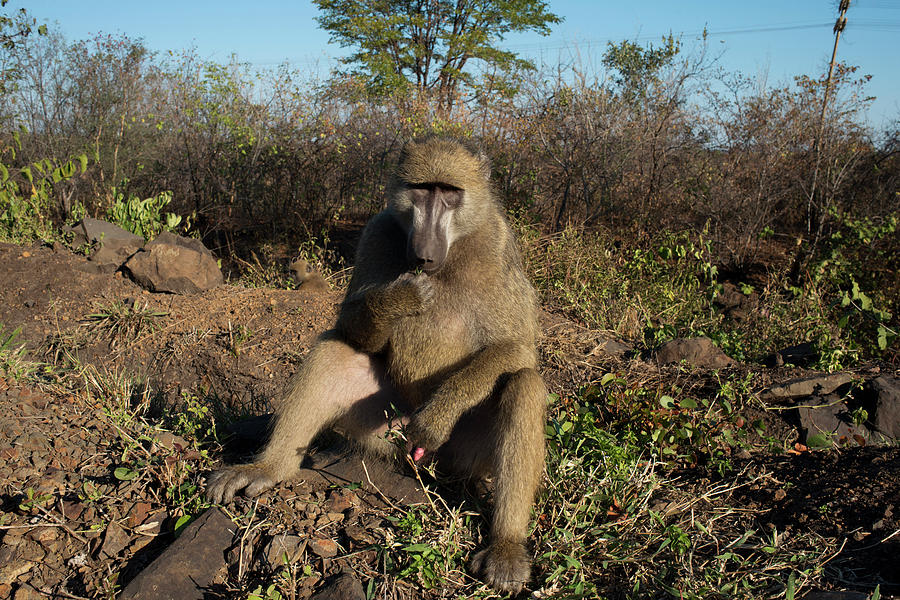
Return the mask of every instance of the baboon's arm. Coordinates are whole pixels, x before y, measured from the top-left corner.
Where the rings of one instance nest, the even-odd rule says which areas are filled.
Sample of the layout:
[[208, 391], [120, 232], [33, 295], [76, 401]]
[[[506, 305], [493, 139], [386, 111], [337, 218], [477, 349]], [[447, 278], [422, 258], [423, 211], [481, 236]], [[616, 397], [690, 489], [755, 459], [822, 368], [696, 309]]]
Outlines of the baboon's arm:
[[358, 247], [356, 262], [347, 294], [341, 306], [336, 328], [346, 340], [359, 350], [368, 353], [374, 353], [383, 350], [388, 340], [393, 322], [400, 317], [419, 312], [431, 299], [430, 285], [424, 276], [414, 276], [406, 272], [408, 268], [406, 257], [406, 236], [390, 215], [382, 213], [372, 219], [364, 231]]
[[346, 340], [359, 350], [368, 353], [377, 353], [385, 348], [391, 333], [392, 325], [398, 318], [420, 312], [432, 301], [432, 287], [425, 274], [415, 275], [404, 273], [386, 285], [375, 285], [348, 296], [342, 304], [337, 327]]
[[480, 351], [464, 366], [448, 377], [439, 387], [425, 405], [414, 414], [407, 429], [407, 434], [413, 445], [435, 451], [448, 440], [455, 425], [464, 413], [484, 401], [495, 389], [501, 378], [525, 368], [534, 368], [536, 364], [536, 354], [533, 346], [520, 341], [512, 341], [486, 347]]

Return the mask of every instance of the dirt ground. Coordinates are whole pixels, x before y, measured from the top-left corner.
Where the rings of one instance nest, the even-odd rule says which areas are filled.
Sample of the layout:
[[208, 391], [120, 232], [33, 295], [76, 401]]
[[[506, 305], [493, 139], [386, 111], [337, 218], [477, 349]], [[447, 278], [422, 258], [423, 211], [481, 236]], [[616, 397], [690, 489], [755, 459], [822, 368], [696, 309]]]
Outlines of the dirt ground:
[[[250, 414], [265, 413], [318, 334], [332, 324], [342, 292], [305, 293], [301, 290], [251, 289], [227, 285], [194, 297], [148, 293], [120, 274], [96, 274], [87, 260], [59, 247], [0, 245], [0, 322], [6, 335], [17, 326], [31, 358], [51, 363], [90, 366], [102, 372], [132, 375], [155, 391], [154, 403], [176, 403], [183, 393], [202, 391]], [[178, 463], [201, 463], [202, 457], [176, 436], [159, 436], [141, 445], [170, 469], [171, 480], [151, 482], [115, 477], [123, 441], [110, 414], [54, 387], [0, 380], [0, 597], [104, 597], [123, 587], [171, 542], [179, 515], [165, 513], [161, 494], [179, 480]], [[880, 582], [882, 598], [900, 595], [900, 448], [860, 447], [794, 454], [755, 453], [735, 461], [738, 468], [767, 474], [733, 493], [731, 506], [764, 509], [761, 527], [775, 528], [784, 535], [807, 530], [837, 541], [840, 549], [824, 579], [824, 589], [868, 591]], [[265, 494], [261, 502], [270, 506], [268, 530], [249, 532], [265, 552], [266, 537], [283, 530], [310, 537], [302, 542], [317, 568], [299, 587], [299, 598], [309, 598], [330, 575], [350, 571], [363, 582], [377, 576], [370, 545], [389, 536], [383, 501], [363, 490], [335, 489], [321, 482], [300, 481]], [[592, 334], [556, 316], [545, 315], [545, 329], [552, 330], [543, 343], [545, 374], [552, 391], [564, 397], [603, 374], [606, 359], [592, 354]], [[102, 316], [122, 306], [139, 308], [152, 325], [128, 330], [126, 324]], [[717, 477], [698, 468], [681, 474], [685, 486], [706, 486]], [[792, 425], [770, 416], [776, 436], [791, 437]], [[439, 597], [400, 589], [396, 597]], [[210, 597], [232, 597], [223, 582]], [[337, 550], [319, 545], [330, 539], [342, 540]], [[258, 567], [260, 580], [278, 564]], [[771, 371], [772, 379], [796, 375]]]

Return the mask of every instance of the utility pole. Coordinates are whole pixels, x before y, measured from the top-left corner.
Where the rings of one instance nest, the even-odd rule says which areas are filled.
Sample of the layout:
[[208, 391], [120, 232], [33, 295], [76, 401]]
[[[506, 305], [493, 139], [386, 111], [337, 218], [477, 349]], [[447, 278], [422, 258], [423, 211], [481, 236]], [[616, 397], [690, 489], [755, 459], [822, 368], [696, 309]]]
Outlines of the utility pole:
[[[850, 5], [850, 0], [840, 0], [838, 17], [833, 28], [835, 39], [830, 63], [825, 85], [824, 96], [820, 115], [818, 131], [814, 144], [814, 151], [816, 159], [808, 201], [808, 236], [812, 233], [814, 207], [814, 199], [816, 191], [818, 175], [820, 167], [824, 134], [825, 119], [838, 46], [841, 34], [846, 26], [846, 14]], [[814, 243], [818, 241], [818, 237], [821, 229], [821, 224], [818, 229]], [[823, 216], [819, 215], [820, 224]]]

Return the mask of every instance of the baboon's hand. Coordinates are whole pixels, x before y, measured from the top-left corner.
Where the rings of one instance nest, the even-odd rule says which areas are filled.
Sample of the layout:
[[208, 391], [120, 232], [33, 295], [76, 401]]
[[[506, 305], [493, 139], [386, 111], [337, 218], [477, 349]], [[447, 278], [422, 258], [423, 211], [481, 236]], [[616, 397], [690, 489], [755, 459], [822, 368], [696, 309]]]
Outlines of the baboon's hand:
[[413, 414], [406, 428], [406, 435], [413, 448], [421, 448], [431, 452], [435, 451], [448, 441], [455, 423], [441, 404], [432, 400]]
[[279, 480], [264, 466], [257, 463], [237, 465], [224, 468], [215, 472], [208, 478], [206, 496], [212, 503], [228, 503], [242, 488], [247, 497], [252, 497], [274, 486]]
[[434, 288], [431, 280], [428, 275], [421, 273], [416, 274], [407, 272], [402, 274], [387, 286], [385, 290], [387, 309], [398, 316], [403, 316], [421, 313], [431, 305], [434, 299]]
[[493, 541], [491, 545], [477, 553], [472, 559], [470, 565], [471, 570], [483, 579], [486, 584], [498, 591], [514, 594], [518, 594], [530, 578], [530, 561], [524, 546], [521, 542], [509, 541]]

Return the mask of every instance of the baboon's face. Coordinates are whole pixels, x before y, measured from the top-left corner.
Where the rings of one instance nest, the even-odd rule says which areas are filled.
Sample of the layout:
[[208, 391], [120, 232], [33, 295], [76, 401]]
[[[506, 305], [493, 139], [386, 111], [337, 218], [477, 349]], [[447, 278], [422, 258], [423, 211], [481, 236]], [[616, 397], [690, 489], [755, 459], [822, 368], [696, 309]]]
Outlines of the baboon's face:
[[397, 200], [394, 208], [401, 223], [407, 231], [407, 257], [412, 268], [421, 268], [428, 274], [433, 274], [441, 268], [456, 237], [456, 217], [464, 202], [464, 191], [442, 183], [409, 184]]

